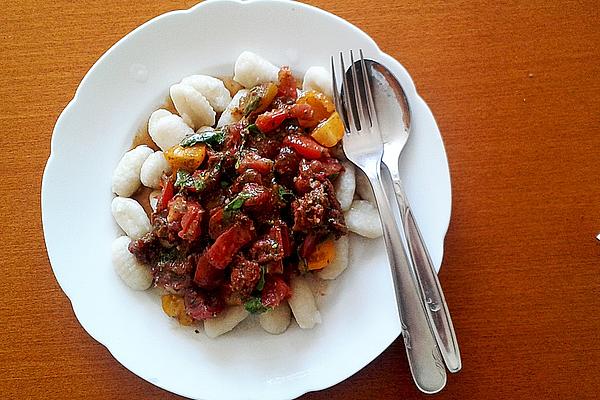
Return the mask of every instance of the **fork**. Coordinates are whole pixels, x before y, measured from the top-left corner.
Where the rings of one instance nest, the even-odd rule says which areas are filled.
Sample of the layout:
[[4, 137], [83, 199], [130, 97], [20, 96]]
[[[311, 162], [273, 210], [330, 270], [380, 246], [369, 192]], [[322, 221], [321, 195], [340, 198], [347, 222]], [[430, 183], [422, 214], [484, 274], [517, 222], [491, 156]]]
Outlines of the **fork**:
[[[400, 316], [402, 333], [411, 373], [416, 386], [425, 393], [437, 393], [446, 385], [446, 372], [434, 337], [428, 323], [425, 310], [418, 291], [416, 277], [409, 266], [410, 260], [404, 247], [401, 234], [395, 221], [392, 205], [386, 196], [381, 173], [381, 165], [383, 153], [383, 143], [378, 126], [370, 84], [361, 49], [359, 61], [355, 63], [353, 52], [350, 50], [350, 60], [351, 82], [348, 82], [343, 53], [340, 53], [340, 64], [342, 76], [342, 90], [338, 92], [334, 57], [331, 58], [332, 79], [335, 105], [344, 123], [345, 133], [343, 140], [343, 148], [347, 158], [363, 171], [370, 181], [375, 197], [381, 220], [388, 259], [392, 272], [393, 282]], [[360, 64], [360, 78], [356, 68], [356, 63]]]

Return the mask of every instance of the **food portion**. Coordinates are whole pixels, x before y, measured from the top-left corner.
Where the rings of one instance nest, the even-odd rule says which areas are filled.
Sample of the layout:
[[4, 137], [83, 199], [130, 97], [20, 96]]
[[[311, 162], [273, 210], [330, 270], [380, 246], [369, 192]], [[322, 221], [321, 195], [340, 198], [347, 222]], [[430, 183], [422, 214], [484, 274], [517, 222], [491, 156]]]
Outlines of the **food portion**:
[[[279, 68], [254, 53], [244, 51], [235, 63], [233, 82], [204, 75], [192, 75], [173, 85], [169, 91], [176, 113], [165, 109], [155, 110], [149, 118], [148, 133], [159, 152], [143, 145], [126, 152], [113, 173], [113, 191], [116, 195], [111, 206], [114, 219], [126, 235], [114, 240], [112, 251], [115, 270], [124, 282], [134, 290], [144, 290], [152, 286], [162, 289], [161, 303], [164, 313], [184, 326], [203, 326], [207, 336], [215, 337], [230, 331], [250, 315], [257, 314], [259, 325], [269, 333], [280, 334], [290, 325], [292, 315], [301, 328], [309, 329], [322, 321], [309, 274], [323, 280], [334, 279], [347, 268], [349, 260], [349, 231], [369, 237], [381, 236], [381, 227], [376, 207], [367, 201], [355, 199], [355, 168], [344, 158], [340, 142], [344, 134], [343, 125], [331, 99], [331, 80], [323, 67], [311, 67], [300, 85], [287, 66]], [[144, 207], [137, 201], [142, 195], [148, 197]]]

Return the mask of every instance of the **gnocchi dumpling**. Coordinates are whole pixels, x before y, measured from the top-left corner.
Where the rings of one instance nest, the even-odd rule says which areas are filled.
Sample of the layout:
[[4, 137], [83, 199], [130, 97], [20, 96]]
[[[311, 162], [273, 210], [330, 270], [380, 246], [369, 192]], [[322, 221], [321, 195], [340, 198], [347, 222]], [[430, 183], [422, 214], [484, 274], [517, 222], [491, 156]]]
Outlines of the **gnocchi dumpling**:
[[217, 123], [217, 128], [231, 124], [237, 122], [241, 119], [242, 115], [238, 109], [241, 98], [245, 96], [249, 91], [246, 89], [241, 89], [235, 95], [232, 100], [221, 115]]
[[230, 331], [234, 328], [250, 314], [243, 306], [231, 306], [220, 313], [217, 317], [208, 319], [204, 321], [204, 327], [206, 335], [211, 338], [214, 338]]
[[194, 133], [194, 132], [183, 120], [180, 116], [173, 114], [167, 110], [163, 109], [160, 109], [153, 112], [150, 117], [148, 125], [148, 133], [152, 139], [161, 150], [165, 151], [174, 146], [179, 144], [185, 137]]
[[291, 278], [291, 285], [292, 295], [288, 301], [293, 314], [300, 328], [305, 329], [312, 329], [317, 323], [321, 323], [321, 316], [317, 308], [314, 296], [309, 284], [303, 276], [295, 276]]
[[152, 228], [148, 217], [142, 206], [134, 199], [122, 197], [116, 197], [112, 200], [111, 207], [111, 211], [114, 219], [124, 232], [132, 239], [137, 239], [149, 232]]
[[145, 161], [154, 151], [147, 146], [140, 145], [124, 154], [113, 172], [112, 179], [112, 191], [120, 196], [129, 197], [141, 186], [140, 173], [142, 166]]
[[192, 86], [180, 83], [170, 87], [170, 95], [174, 105], [184, 122], [194, 129], [206, 125], [210, 126], [214, 125], [216, 113], [206, 98], [197, 90]]
[[223, 112], [231, 100], [231, 95], [229, 91], [221, 80], [207, 75], [193, 75], [182, 79], [181, 84], [190, 86], [203, 95], [215, 112]]
[[237, 58], [234, 68], [234, 80], [246, 88], [251, 88], [261, 83], [274, 82], [278, 81], [279, 68], [274, 65], [265, 59], [256, 54], [249, 51], [244, 51]]
[[144, 186], [156, 189], [160, 187], [160, 181], [163, 173], [170, 173], [171, 169], [170, 165], [167, 161], [162, 151], [156, 151], [149, 156], [144, 162], [141, 168], [140, 175], [140, 180]]
[[313, 66], [308, 69], [305, 73], [302, 86], [304, 91], [315, 90], [320, 92], [326, 95], [331, 98], [333, 97], [333, 85], [332, 81], [331, 76], [328, 70], [323, 67], [319, 66]]
[[336, 255], [334, 259], [323, 269], [318, 272], [319, 278], [329, 280], [337, 278], [343, 271], [347, 268], [349, 260], [349, 239], [347, 235], [341, 237], [334, 242], [335, 246]]
[[335, 185], [335, 191], [337, 200], [340, 202], [341, 208], [344, 211], [348, 211], [350, 207], [353, 200], [356, 184], [355, 179], [355, 169], [354, 165], [350, 162], [341, 162], [344, 167], [344, 171], [340, 174], [336, 180]]
[[376, 203], [373, 191], [369, 180], [365, 173], [360, 170], [355, 170], [356, 192], [362, 200], [370, 201], [371, 205]]
[[382, 236], [382, 230], [380, 216], [376, 207], [368, 201], [362, 200], [354, 200], [349, 210], [345, 214], [346, 224], [349, 230], [362, 236], [369, 238], [377, 238]]
[[291, 320], [291, 311], [289, 306], [287, 302], [283, 300], [280, 305], [271, 310], [270, 310], [259, 315], [259, 323], [262, 328], [269, 333], [274, 334], [280, 334], [287, 330]]
[[137, 260], [133, 254], [129, 252], [128, 247], [131, 241], [130, 237], [122, 236], [113, 241], [111, 248], [112, 253], [111, 255], [113, 266], [116, 272], [126, 285], [135, 290], [146, 290], [152, 285], [152, 276], [148, 268]]

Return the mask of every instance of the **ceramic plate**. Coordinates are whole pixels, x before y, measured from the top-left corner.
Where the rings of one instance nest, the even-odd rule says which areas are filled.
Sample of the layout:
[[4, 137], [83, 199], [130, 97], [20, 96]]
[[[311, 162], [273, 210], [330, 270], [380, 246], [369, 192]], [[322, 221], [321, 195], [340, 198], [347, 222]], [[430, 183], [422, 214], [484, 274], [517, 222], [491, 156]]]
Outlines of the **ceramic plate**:
[[156, 293], [131, 291], [117, 277], [110, 262], [110, 244], [120, 234], [110, 212], [112, 171], [139, 129], [167, 97], [169, 86], [190, 74], [199, 73], [221, 76], [232, 75], [235, 58], [244, 50], [254, 51], [277, 65], [290, 65], [297, 77], [312, 65], [328, 66], [330, 56], [342, 50], [362, 48], [366, 57], [380, 61], [395, 73], [406, 89], [413, 112], [414, 130], [401, 163], [406, 189], [437, 268], [441, 265], [444, 237], [448, 226], [451, 201], [449, 171], [441, 136], [429, 108], [417, 94], [410, 76], [398, 62], [382, 52], [371, 38], [348, 22], [319, 9], [292, 1], [206, 1], [189, 10], [166, 13], [135, 29], [103, 55], [83, 79], [75, 95], [58, 120], [53, 133], [51, 151], [42, 183], [42, 208], [44, 232], [48, 253], [57, 280], [71, 301], [75, 314], [86, 331], [109, 350], [122, 365], [149, 382], [175, 393], [195, 399], [285, 399], [332, 386], [360, 370], [390, 345], [400, 332], [391, 278], [382, 241], [352, 238], [351, 264], [319, 306], [324, 322], [312, 330], [302, 330], [293, 323], [286, 333], [275, 337], [263, 331], [250, 319], [231, 333], [213, 340], [190, 329], [181, 328], [162, 313]]

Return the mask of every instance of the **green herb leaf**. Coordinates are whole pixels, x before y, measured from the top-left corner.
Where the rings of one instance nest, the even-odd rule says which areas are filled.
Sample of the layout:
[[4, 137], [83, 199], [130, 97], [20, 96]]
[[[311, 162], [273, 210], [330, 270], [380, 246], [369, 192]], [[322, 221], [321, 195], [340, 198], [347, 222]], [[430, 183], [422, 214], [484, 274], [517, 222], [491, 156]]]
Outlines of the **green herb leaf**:
[[175, 187], [179, 187], [180, 188], [188, 185], [189, 184], [191, 179], [192, 179], [192, 175], [188, 172], [182, 169], [178, 170], [176, 176], [176, 180], [174, 184]]
[[280, 199], [285, 202], [288, 202], [292, 200], [294, 196], [294, 193], [290, 191], [288, 191], [285, 187], [281, 186], [278, 186], [278, 194]]
[[223, 210], [224, 216], [226, 218], [230, 217], [233, 212], [240, 210], [246, 200], [252, 197], [253, 195], [245, 192], [241, 192], [225, 206]]
[[242, 109], [244, 116], [249, 115], [252, 111], [256, 110], [259, 106], [262, 98], [261, 93], [262, 88], [259, 86], [255, 86], [257, 87], [252, 88], [248, 94], [242, 99]]
[[189, 136], [183, 139], [180, 144], [183, 147], [188, 147], [193, 146], [197, 144], [204, 143], [213, 146], [219, 146], [223, 144], [225, 140], [226, 135], [224, 130], [214, 130], [200, 133], [196, 133]]
[[261, 269], [261, 275], [259, 280], [256, 286], [256, 290], [261, 291], [263, 290], [265, 282], [266, 267], [261, 265], [260, 267]]
[[269, 310], [269, 308], [264, 306], [259, 298], [253, 297], [244, 304], [245, 309], [249, 312], [253, 314], [259, 314], [265, 312]]
[[250, 124], [247, 128], [248, 132], [255, 135], [263, 133], [259, 129], [256, 124]]

